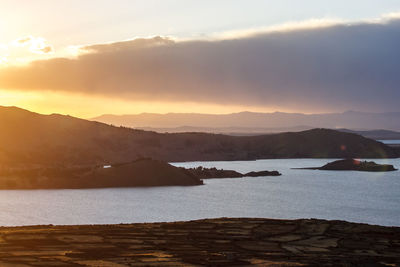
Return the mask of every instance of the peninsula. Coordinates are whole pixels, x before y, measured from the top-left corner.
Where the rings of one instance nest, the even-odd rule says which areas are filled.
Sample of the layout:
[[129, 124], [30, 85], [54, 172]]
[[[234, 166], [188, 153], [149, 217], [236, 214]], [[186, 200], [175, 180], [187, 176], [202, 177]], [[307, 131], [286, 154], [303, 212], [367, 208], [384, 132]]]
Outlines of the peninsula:
[[217, 178], [230, 178], [266, 176], [277, 176], [281, 174], [276, 171], [270, 171], [252, 172], [244, 174], [231, 170], [227, 170], [212, 168], [207, 169], [201, 167], [188, 169], [180, 167], [176, 167], [166, 162], [149, 158], [141, 158], [131, 162], [108, 165], [104, 166], [68, 167], [43, 167], [15, 169], [9, 168], [0, 169], [0, 189], [68, 189], [91, 188], [130, 187], [173, 186], [186, 186], [203, 185], [202, 179]]
[[147, 158], [142, 158], [131, 162], [104, 166], [74, 167], [41, 167], [29, 169], [4, 169], [0, 171], [0, 189], [48, 189], [89, 188], [124, 187], [174, 186], [190, 186], [203, 184], [202, 180], [184, 169], [176, 167], [164, 162]]

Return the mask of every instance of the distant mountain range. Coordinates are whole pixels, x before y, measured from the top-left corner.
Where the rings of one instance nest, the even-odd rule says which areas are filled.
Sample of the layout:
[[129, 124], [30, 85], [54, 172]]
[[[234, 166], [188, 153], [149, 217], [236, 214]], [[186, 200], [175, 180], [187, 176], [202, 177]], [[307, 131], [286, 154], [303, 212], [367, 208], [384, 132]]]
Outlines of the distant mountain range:
[[[279, 133], [286, 132], [297, 132], [309, 130], [313, 129], [313, 127], [307, 126], [302, 126], [282, 128], [257, 128], [235, 127], [229, 127], [213, 128], [201, 127], [181, 126], [183, 127], [169, 128], [139, 127], [135, 128], [138, 129], [148, 131], [152, 131], [160, 133], [180, 133], [195, 132], [210, 133], [223, 134], [237, 136], [251, 136], [269, 134]], [[400, 140], [400, 132], [393, 131], [387, 130], [352, 130], [342, 128], [344, 129], [333, 129], [335, 130], [343, 132], [358, 134], [371, 139], [378, 140]]]
[[183, 133], [165, 134], [114, 126], [58, 114], [43, 115], [14, 107], [0, 107], [0, 170], [12, 166], [23, 167], [50, 166], [94, 165], [127, 162], [143, 157], [149, 157], [170, 162], [179, 161], [245, 160], [276, 158], [340, 158], [347, 157], [368, 158], [399, 157], [398, 151], [381, 143], [355, 134], [323, 129], [315, 129], [301, 132], [251, 136], [233, 136], [218, 134], [196, 133]]
[[400, 131], [400, 112], [376, 113], [371, 113], [351, 111], [340, 113], [310, 114], [274, 112], [276, 113], [264, 113], [244, 112], [228, 114], [210, 114], [188, 113], [171, 113], [165, 114], [145, 113], [134, 115], [112, 115], [108, 114], [90, 119], [97, 121], [118, 126], [124, 126], [161, 132], [186, 132], [190, 131], [201, 132], [227, 133], [232, 134], [252, 134], [269, 133], [289, 131], [300, 131], [315, 128], [345, 129], [360, 130], [371, 130], [382, 129], [394, 131]]

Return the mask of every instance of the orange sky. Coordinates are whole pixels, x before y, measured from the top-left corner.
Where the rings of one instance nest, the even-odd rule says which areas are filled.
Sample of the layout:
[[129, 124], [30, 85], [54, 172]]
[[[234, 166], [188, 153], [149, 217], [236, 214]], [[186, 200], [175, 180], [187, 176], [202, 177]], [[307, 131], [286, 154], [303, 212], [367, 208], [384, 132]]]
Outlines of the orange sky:
[[49, 92], [30, 92], [10, 90], [0, 90], [0, 105], [5, 106], [16, 106], [40, 113], [47, 114], [55, 113], [66, 114], [83, 118], [90, 118], [98, 116], [102, 114], [137, 114], [145, 112], [152, 113], [202, 113], [223, 114], [232, 113], [240, 111], [269, 112], [279, 111], [279, 107], [271, 108], [253, 106], [253, 107], [233, 105], [201, 104], [202, 103], [184, 102], [132, 101], [126, 101], [116, 98], [79, 94], [73, 94]]
[[[315, 65], [307, 66], [310, 56], [301, 51], [296, 55], [297, 43], [303, 43], [304, 38], [297, 39], [292, 43], [273, 43], [280, 34], [291, 41], [290, 32], [312, 32], [316, 29], [348, 27], [357, 29], [358, 25], [385, 25], [400, 18], [400, 4], [387, 0], [366, 2], [359, 0], [350, 3], [344, 0], [332, 1], [308, 0], [296, 2], [286, 0], [254, 1], [251, 5], [246, 1], [216, 1], [166, 0], [162, 2], [154, 0], [143, 1], [135, 0], [97, 1], [94, 13], [94, 1], [62, 1], [39, 0], [35, 2], [5, 0], [0, 2], [0, 105], [15, 106], [42, 113], [59, 113], [88, 118], [107, 113], [120, 114], [184, 112], [189, 113], [232, 113], [241, 111], [323, 113], [353, 109], [380, 111], [385, 108], [393, 109], [396, 105], [388, 102], [395, 98], [396, 91], [387, 89], [388, 100], [376, 101], [381, 81], [366, 81], [363, 85], [358, 77], [359, 66], [367, 67], [369, 62], [356, 64], [343, 75], [335, 71], [351, 65], [335, 55], [326, 58], [322, 68], [316, 59]], [[336, 77], [325, 77], [325, 73], [319, 71], [327, 66], [336, 69], [330, 70]], [[315, 43], [324, 41], [324, 37], [303, 47], [312, 51]], [[391, 77], [383, 77], [383, 81], [398, 83]], [[276, 50], [274, 46], [294, 48], [291, 50]], [[360, 95], [359, 104], [348, 101]], [[342, 65], [329, 65], [342, 60]], [[337, 46], [333, 45], [328, 51], [335, 51]], [[326, 51], [317, 51], [318, 58]], [[258, 44], [265, 41], [265, 49]], [[353, 43], [351, 39], [341, 43]], [[285, 58], [289, 54], [293, 54], [293, 58]], [[381, 47], [376, 47], [379, 56]], [[155, 47], [150, 53], [148, 47]], [[370, 73], [378, 73], [374, 68]], [[349, 84], [337, 82], [344, 80]], [[280, 53], [278, 57], [270, 58]]]

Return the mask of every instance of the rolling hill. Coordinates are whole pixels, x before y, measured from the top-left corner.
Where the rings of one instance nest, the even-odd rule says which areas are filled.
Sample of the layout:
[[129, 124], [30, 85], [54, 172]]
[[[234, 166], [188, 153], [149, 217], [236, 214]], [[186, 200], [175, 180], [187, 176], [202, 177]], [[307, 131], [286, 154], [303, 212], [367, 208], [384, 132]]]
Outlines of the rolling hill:
[[129, 162], [141, 157], [149, 157], [170, 162], [177, 161], [224, 160], [247, 160], [277, 158], [339, 158], [346, 157], [369, 158], [398, 157], [397, 151], [383, 144], [356, 134], [347, 133], [324, 129], [314, 129], [306, 131], [254, 136], [230, 136], [218, 134], [196, 133], [182, 133], [164, 134], [121, 127], [116, 127], [101, 123], [57, 114], [43, 115], [14, 107], [0, 107], [0, 166], [5, 167], [15, 166], [21, 167], [43, 165], [60, 165], [64, 166], [106, 164], [125, 162]]

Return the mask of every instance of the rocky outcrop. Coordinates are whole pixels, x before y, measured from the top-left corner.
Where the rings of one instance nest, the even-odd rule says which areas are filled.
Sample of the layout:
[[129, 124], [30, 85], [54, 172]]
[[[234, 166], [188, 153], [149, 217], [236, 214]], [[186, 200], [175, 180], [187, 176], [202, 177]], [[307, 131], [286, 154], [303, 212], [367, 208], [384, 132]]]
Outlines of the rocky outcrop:
[[184, 222], [164, 223], [104, 225], [58, 226], [1, 227], [0, 231], [1, 248], [0, 253], [0, 266], [240, 266], [244, 265], [275, 266], [400, 266], [400, 228], [351, 223], [340, 221], [331, 221], [310, 219], [294, 220], [278, 220], [255, 218], [220, 218]]
[[248, 177], [252, 177], [269, 176], [279, 176], [282, 174], [277, 171], [251, 171], [253, 172], [249, 172], [245, 174], [244, 175], [244, 176]]
[[244, 174], [238, 172], [233, 170], [230, 170], [218, 169], [214, 167], [212, 168], [205, 168], [201, 166], [200, 166], [196, 168], [188, 168], [186, 169], [182, 168], [191, 174], [201, 179], [220, 178], [235, 178], [250, 177], [271, 176], [277, 176], [282, 175], [277, 171], [260, 171], [254, 172], [254, 171]]
[[344, 160], [339, 160], [332, 162], [329, 163], [321, 167], [301, 168], [302, 169], [326, 170], [348, 170], [359, 171], [378, 172], [395, 171], [398, 169], [395, 169], [393, 165], [383, 164], [378, 164], [374, 162], [370, 161], [363, 161], [352, 159], [342, 159]]

